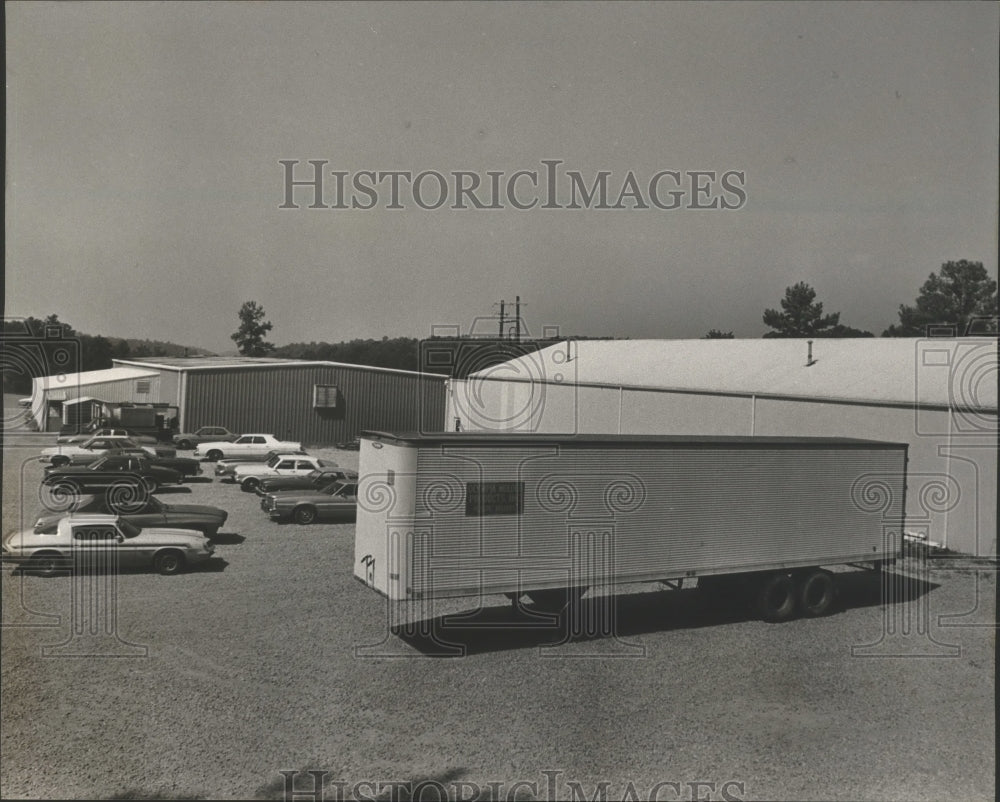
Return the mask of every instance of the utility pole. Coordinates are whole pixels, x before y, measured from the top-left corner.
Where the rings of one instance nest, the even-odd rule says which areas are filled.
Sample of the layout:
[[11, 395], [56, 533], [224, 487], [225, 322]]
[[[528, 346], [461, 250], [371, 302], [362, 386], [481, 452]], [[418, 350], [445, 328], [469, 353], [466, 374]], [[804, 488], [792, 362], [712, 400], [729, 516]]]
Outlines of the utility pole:
[[521, 321], [520, 314], [520, 295], [516, 296], [515, 323], [515, 336], [516, 342], [520, 342]]
[[502, 339], [504, 338], [505, 304], [505, 301], [502, 299], [500, 303], [499, 328], [499, 338]]

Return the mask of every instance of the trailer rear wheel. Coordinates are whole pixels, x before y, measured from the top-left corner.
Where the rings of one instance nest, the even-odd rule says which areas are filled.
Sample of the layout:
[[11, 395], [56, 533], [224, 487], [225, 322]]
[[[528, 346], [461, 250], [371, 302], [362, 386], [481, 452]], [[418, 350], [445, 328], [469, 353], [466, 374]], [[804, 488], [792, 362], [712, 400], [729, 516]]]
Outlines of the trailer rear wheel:
[[835, 589], [832, 575], [828, 571], [817, 569], [806, 575], [801, 581], [798, 588], [798, 599], [800, 607], [803, 613], [811, 617], [817, 617], [826, 614], [832, 606], [835, 599]]
[[762, 619], [771, 622], [779, 622], [787, 620], [793, 616], [796, 606], [796, 589], [791, 577], [782, 573], [775, 573], [766, 577], [761, 584], [757, 596], [757, 609]]
[[588, 589], [587, 587], [574, 587], [572, 588], [565, 588], [538, 590], [529, 591], [527, 594], [536, 608], [544, 612], [553, 613], [560, 613], [568, 607], [577, 604]]

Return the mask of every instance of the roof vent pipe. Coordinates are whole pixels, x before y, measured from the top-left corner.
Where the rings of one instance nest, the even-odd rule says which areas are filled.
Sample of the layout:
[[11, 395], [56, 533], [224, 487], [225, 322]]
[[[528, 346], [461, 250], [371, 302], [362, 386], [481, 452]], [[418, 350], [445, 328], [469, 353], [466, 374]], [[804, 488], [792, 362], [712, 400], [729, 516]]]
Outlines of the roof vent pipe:
[[815, 362], [812, 352], [813, 340], [807, 340], [808, 347], [807, 360], [807, 366], [812, 366]]

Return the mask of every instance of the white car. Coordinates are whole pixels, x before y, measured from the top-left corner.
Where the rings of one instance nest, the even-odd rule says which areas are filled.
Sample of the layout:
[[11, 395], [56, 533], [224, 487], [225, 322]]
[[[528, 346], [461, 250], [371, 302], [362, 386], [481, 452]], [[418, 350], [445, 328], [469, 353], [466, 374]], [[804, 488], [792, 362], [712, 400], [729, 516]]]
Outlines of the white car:
[[238, 465], [233, 471], [232, 480], [240, 485], [242, 490], [246, 492], [255, 492], [259, 485], [262, 478], [274, 476], [292, 476], [305, 475], [317, 469], [338, 467], [335, 463], [308, 455], [296, 454], [277, 454], [265, 463], [247, 463]]
[[21, 565], [33, 572], [49, 576], [61, 570], [78, 566], [92, 570], [96, 567], [112, 570], [128, 567], [152, 567], [162, 574], [177, 574], [188, 564], [203, 562], [212, 556], [215, 547], [200, 531], [186, 529], [154, 527], [140, 528], [114, 515], [102, 514], [74, 514], [62, 518], [53, 533], [36, 533], [30, 529], [12, 533], [3, 540], [1, 557], [2, 561]]
[[79, 444], [98, 437], [117, 437], [128, 438], [141, 445], [154, 445], [158, 442], [154, 436], [139, 434], [124, 428], [117, 428], [107, 427], [79, 434], [62, 435], [57, 438], [56, 444]]
[[109, 453], [143, 451], [149, 456], [155, 457], [159, 454], [154, 447], [143, 446], [126, 436], [102, 436], [92, 437], [80, 444], [62, 444], [41, 450], [39, 461], [58, 467], [72, 463], [77, 464], [85, 464]]
[[193, 452], [193, 456], [198, 459], [206, 459], [213, 461], [226, 458], [241, 457], [252, 458], [256, 456], [261, 457], [272, 451], [296, 452], [302, 450], [301, 443], [278, 440], [273, 434], [245, 434], [232, 441], [216, 441], [199, 444]]

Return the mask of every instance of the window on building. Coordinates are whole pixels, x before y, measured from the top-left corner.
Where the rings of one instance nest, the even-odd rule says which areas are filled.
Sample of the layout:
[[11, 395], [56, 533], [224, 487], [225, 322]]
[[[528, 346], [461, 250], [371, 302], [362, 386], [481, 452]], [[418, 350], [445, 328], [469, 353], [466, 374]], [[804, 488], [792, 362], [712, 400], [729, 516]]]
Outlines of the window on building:
[[337, 407], [337, 386], [331, 385], [314, 385], [314, 392], [313, 407], [317, 408], [332, 409]]
[[523, 515], [524, 491], [524, 481], [487, 481], [485, 482], [466, 482], [466, 516]]
[[151, 384], [150, 380], [136, 380], [135, 392], [138, 394], [149, 394], [151, 390]]

